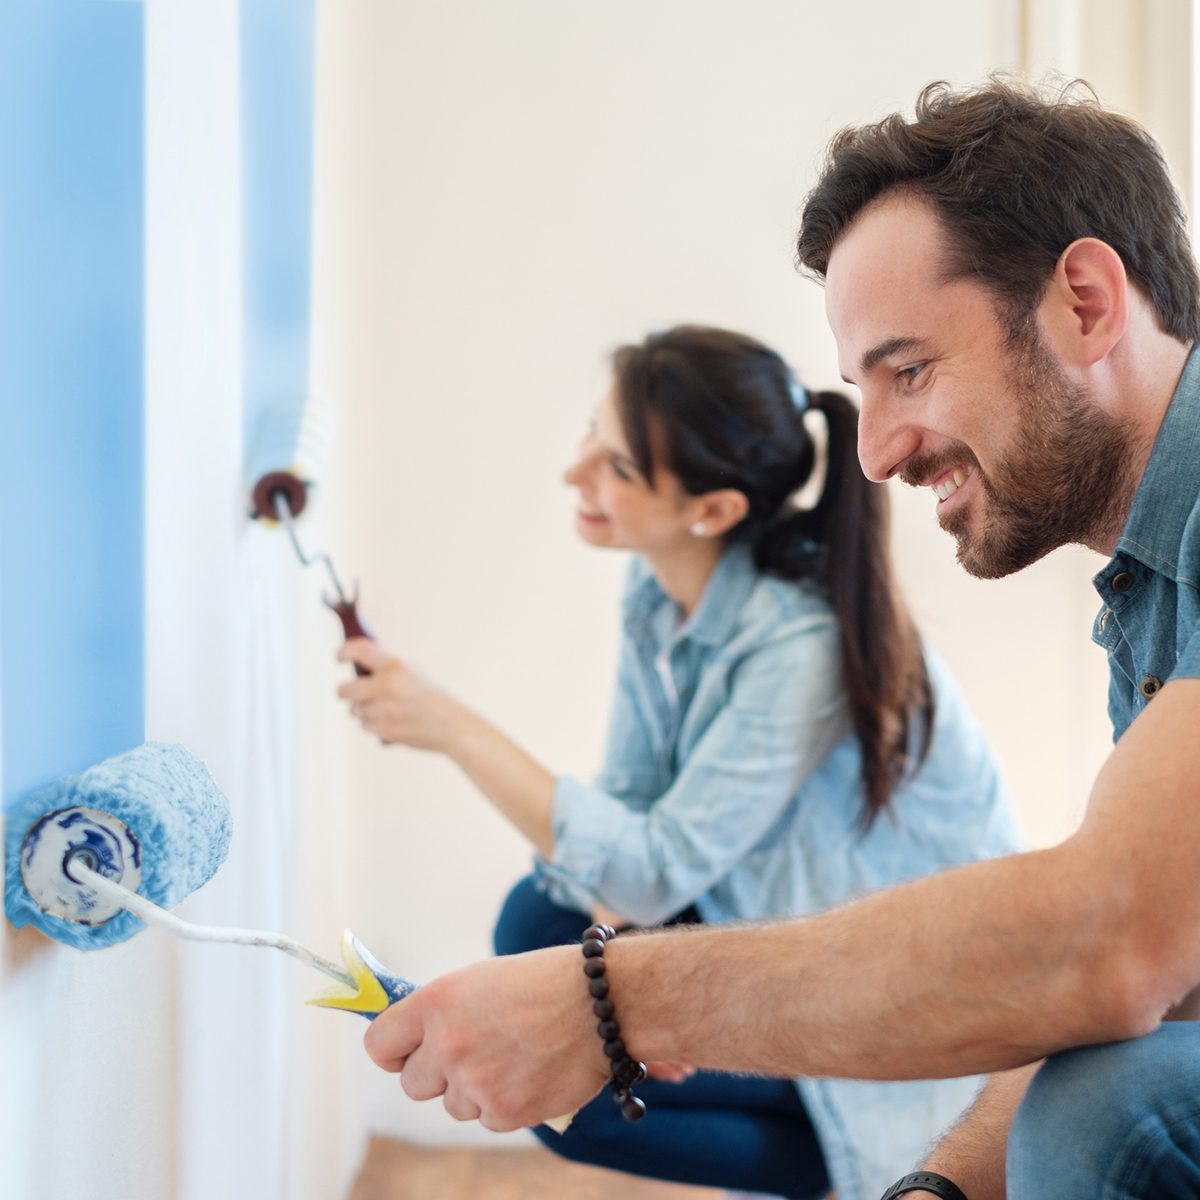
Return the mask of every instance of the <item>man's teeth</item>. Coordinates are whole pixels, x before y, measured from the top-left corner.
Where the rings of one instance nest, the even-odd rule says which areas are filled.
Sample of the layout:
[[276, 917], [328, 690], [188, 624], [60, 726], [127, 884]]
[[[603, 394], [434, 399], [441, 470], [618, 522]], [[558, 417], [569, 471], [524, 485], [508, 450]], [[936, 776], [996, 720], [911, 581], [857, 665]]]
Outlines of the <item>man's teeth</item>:
[[974, 472], [973, 465], [963, 468], [956, 468], [953, 472], [931, 486], [940, 502], [943, 501], [956, 492]]

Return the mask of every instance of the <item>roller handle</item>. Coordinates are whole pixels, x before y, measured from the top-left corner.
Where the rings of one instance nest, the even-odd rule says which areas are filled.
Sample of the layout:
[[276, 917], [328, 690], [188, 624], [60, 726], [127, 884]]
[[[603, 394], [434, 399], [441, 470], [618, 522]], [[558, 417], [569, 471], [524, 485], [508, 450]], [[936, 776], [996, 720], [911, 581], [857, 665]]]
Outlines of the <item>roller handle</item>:
[[[345, 639], [364, 638], [374, 640], [373, 636], [361, 621], [356, 609], [357, 595], [351, 599], [332, 599], [326, 598], [325, 603], [337, 615], [341, 622]], [[372, 674], [371, 670], [355, 662], [354, 667], [357, 676], [364, 677]]]

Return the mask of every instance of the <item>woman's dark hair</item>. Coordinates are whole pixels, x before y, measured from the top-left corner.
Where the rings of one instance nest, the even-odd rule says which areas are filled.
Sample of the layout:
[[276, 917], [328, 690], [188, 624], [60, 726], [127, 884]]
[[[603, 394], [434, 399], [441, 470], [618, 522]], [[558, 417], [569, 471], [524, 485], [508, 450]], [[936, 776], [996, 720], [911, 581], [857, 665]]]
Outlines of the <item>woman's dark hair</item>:
[[[932, 734], [934, 702], [919, 637], [894, 582], [888, 543], [889, 508], [886, 490], [863, 476], [857, 457], [857, 410], [849, 399], [837, 392], [805, 393], [780, 355], [750, 337], [715, 328], [682, 325], [616, 350], [614, 357], [616, 401], [623, 431], [638, 469], [654, 485], [656, 459], [692, 495], [732, 488], [746, 496], [749, 512], [731, 536], [748, 540], [758, 570], [789, 580], [809, 580], [827, 594], [838, 621], [843, 676], [853, 727], [861, 747], [866, 826], [884, 809], [894, 788], [927, 753]], [[824, 483], [816, 504], [799, 509], [793, 497], [812, 477], [819, 456], [804, 416], [809, 409], [820, 410], [827, 428]]]
[[820, 178], [806, 200], [796, 252], [800, 266], [823, 279], [835, 244], [858, 214], [876, 198], [897, 189], [930, 201], [949, 236], [949, 261], [943, 265], [947, 279], [972, 277], [992, 293], [1011, 338], [1019, 337], [1066, 247], [1083, 236], [1101, 239], [1119, 254], [1129, 278], [1148, 297], [1163, 331], [1185, 342], [1200, 339], [1200, 286], [1183, 208], [1156, 141], [1134, 120], [1102, 108], [1081, 80], [1048, 97], [1030, 87], [994, 77], [986, 87], [956, 92], [943, 82], [929, 85], [919, 95], [912, 121], [896, 113], [877, 123], [843, 130], [831, 143]]

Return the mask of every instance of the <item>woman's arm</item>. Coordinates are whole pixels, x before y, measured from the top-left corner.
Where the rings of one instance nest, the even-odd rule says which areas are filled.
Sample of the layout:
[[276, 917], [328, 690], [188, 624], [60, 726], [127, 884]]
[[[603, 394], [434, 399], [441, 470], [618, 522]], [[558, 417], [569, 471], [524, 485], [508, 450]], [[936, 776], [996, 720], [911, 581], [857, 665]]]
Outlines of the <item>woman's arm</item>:
[[[685, 758], [669, 767], [662, 766], [663, 747], [623, 756], [626, 763], [648, 759], [643, 777], [658, 782], [658, 793], [643, 803], [626, 801], [571, 777], [559, 778], [553, 809], [555, 851], [546, 871], [578, 886], [640, 925], [656, 924], [701, 896], [757, 847], [785, 815], [803, 781], [849, 729], [836, 661], [837, 647], [830, 619], [822, 615], [799, 622], [786, 634], [747, 653], [727, 675], [724, 699], [701, 731], [685, 739]], [[614, 711], [612, 730], [646, 725], [644, 716], [632, 711], [632, 686], [618, 688], [631, 712]], [[622, 772], [620, 747], [611, 745], [601, 781], [629, 784], [631, 771]], [[861, 802], [856, 773], [844, 779], [846, 809], [853, 821]]]
[[[806, 775], [819, 764], [847, 727], [838, 674], [836, 638], [831, 616], [805, 615], [795, 626], [745, 655], [729, 673], [725, 701], [671, 774], [661, 764], [662, 749], [647, 734], [647, 714], [640, 709], [627, 644], [623, 649], [605, 760], [596, 786], [554, 775], [488, 721], [367, 640], [347, 641], [338, 657], [367, 666], [374, 674], [344, 684], [339, 690], [368, 730], [384, 741], [442, 753], [453, 760], [547, 861], [547, 873], [575, 894], [571, 900], [587, 907], [596, 899], [638, 925], [656, 924], [683, 908], [729, 872], [777, 823]], [[858, 805], [857, 779], [847, 779], [846, 805]]]
[[554, 838], [551, 827], [551, 812], [556, 777], [492, 724], [447, 693], [440, 690], [368, 639], [353, 639], [339, 649], [338, 659], [363, 665], [373, 673], [340, 686], [338, 695], [350, 702], [352, 713], [359, 717], [365, 729], [387, 744], [399, 744], [440, 753], [454, 761], [495, 806], [545, 857], [554, 853]]

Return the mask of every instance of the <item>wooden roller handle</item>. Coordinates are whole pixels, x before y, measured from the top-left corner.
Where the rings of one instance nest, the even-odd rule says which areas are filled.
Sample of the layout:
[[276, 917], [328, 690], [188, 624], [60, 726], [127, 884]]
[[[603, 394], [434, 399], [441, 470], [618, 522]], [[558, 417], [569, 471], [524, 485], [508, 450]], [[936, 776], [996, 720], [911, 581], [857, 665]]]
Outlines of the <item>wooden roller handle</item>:
[[[325, 600], [328, 607], [337, 615], [341, 622], [345, 639], [366, 638], [373, 640], [373, 636], [362, 622], [357, 612], [357, 596], [350, 600]], [[373, 673], [361, 664], [355, 663], [353, 668], [359, 677], [369, 676]]]

